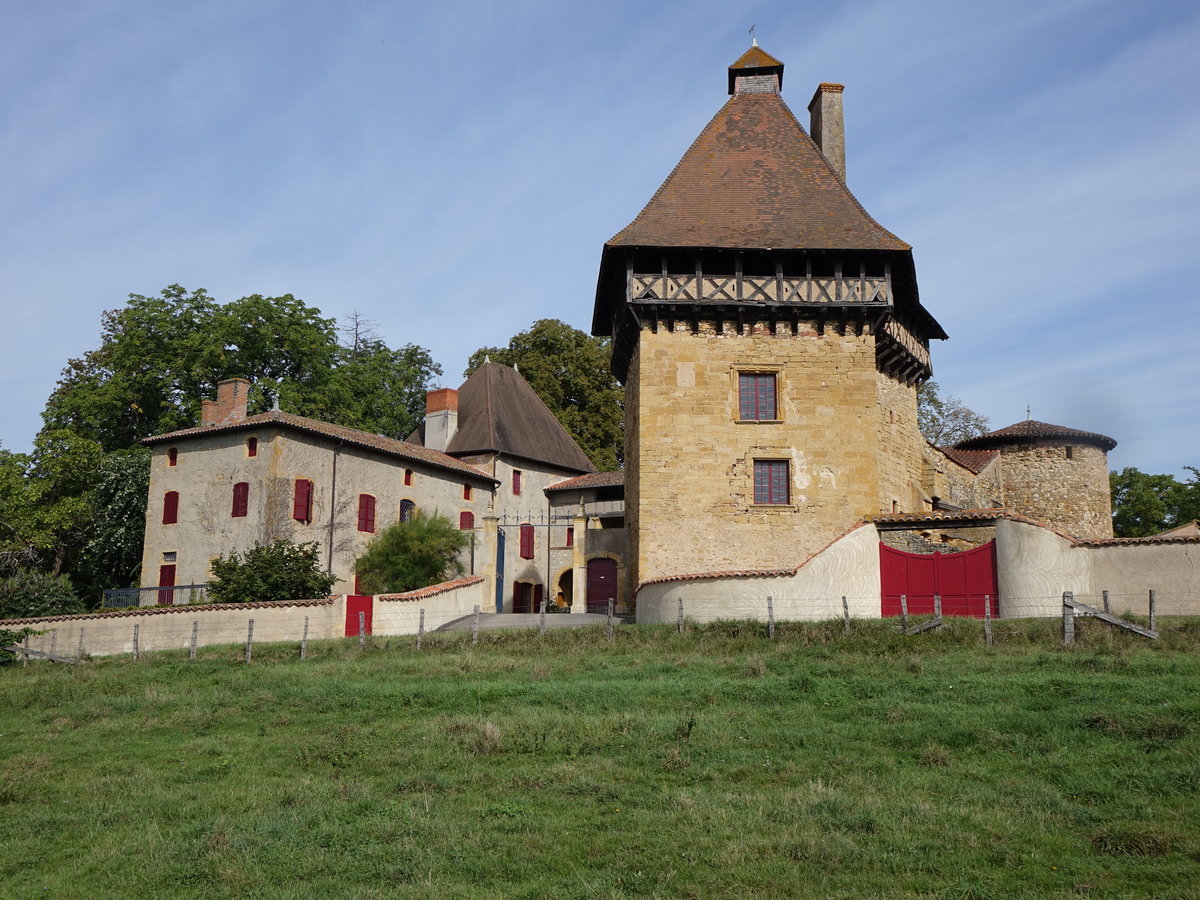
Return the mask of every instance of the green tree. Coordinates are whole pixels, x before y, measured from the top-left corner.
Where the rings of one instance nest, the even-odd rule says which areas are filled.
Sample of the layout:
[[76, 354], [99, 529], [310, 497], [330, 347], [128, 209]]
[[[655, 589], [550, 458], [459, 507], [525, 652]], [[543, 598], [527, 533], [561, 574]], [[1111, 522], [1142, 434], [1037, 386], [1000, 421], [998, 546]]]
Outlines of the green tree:
[[279, 538], [269, 545], [258, 544], [241, 554], [234, 551], [215, 559], [210, 567], [214, 577], [208, 587], [208, 598], [214, 602], [276, 602], [327, 597], [337, 578], [320, 570], [317, 542], [297, 544]]
[[73, 570], [75, 581], [82, 596], [90, 602], [98, 602], [105, 588], [137, 586], [139, 580], [143, 547], [151, 453], [147, 448], [137, 447], [105, 454], [84, 497], [90, 510], [91, 526]]
[[1157, 534], [1200, 518], [1200, 468], [1186, 467], [1192, 476], [1185, 482], [1180, 482], [1174, 476], [1143, 473], [1136, 468], [1128, 467], [1118, 472], [1110, 472], [1110, 484], [1112, 495], [1114, 534], [1119, 537], [1137, 537]]
[[471, 532], [461, 531], [446, 517], [417, 510], [407, 522], [399, 522], [380, 532], [371, 542], [356, 563], [360, 589], [370, 594], [404, 592], [436, 584], [463, 573], [462, 552], [471, 542]]
[[470, 356], [465, 376], [470, 376], [489, 356], [492, 362], [517, 367], [522, 375], [596, 467], [602, 471], [614, 471], [622, 465], [624, 432], [623, 391], [610, 369], [610, 339], [591, 336], [558, 320], [543, 319], [511, 338], [506, 348], [482, 347]]
[[19, 571], [0, 580], [0, 619], [28, 618], [82, 613], [86, 611], [84, 605], [76, 595], [69, 578], [63, 575], [53, 576], [34, 571]]
[[918, 387], [917, 400], [918, 426], [924, 437], [932, 444], [939, 447], [950, 446], [961, 441], [987, 433], [989, 420], [968, 407], [956, 397], [949, 395], [943, 396], [936, 382], [931, 380]]

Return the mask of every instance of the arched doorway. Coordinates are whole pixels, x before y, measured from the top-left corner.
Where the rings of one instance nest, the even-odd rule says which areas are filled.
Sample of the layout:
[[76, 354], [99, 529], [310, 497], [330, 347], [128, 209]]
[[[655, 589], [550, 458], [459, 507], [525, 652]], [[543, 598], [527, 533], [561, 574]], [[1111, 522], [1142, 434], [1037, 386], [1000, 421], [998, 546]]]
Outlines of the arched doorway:
[[557, 594], [561, 595], [561, 599], [564, 607], [569, 610], [573, 602], [573, 571], [567, 568], [560, 576], [557, 583]]
[[586, 608], [588, 613], [607, 614], [609, 600], [615, 600], [617, 593], [617, 561], [607, 558], [596, 558], [588, 561], [587, 568]]

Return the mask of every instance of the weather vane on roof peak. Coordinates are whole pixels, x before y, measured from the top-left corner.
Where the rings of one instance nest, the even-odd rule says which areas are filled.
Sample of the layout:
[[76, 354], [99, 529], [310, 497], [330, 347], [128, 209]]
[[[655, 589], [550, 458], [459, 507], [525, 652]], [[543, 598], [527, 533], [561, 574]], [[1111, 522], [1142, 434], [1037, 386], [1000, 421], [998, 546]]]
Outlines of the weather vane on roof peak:
[[756, 25], [752, 25], [749, 29], [749, 33], [752, 38], [752, 46], [757, 46], [757, 40], [755, 34], [756, 29]]

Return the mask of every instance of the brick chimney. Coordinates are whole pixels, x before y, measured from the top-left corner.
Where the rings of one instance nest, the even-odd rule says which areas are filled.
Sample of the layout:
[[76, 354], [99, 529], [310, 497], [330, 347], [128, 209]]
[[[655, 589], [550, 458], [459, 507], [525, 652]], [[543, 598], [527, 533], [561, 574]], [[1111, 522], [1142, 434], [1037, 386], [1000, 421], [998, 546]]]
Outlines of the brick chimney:
[[811, 136], [835, 171], [845, 183], [846, 177], [845, 144], [842, 96], [844, 85], [831, 83], [820, 83], [808, 107], [810, 114], [810, 130]]
[[457, 430], [458, 410], [458, 391], [450, 388], [439, 388], [427, 392], [426, 411], [424, 423], [424, 443], [426, 447], [442, 452], [446, 451]]
[[216, 400], [202, 400], [201, 425], [206, 426], [234, 423], [245, 419], [247, 415], [247, 402], [250, 382], [243, 378], [234, 378], [224, 380], [218, 383]]

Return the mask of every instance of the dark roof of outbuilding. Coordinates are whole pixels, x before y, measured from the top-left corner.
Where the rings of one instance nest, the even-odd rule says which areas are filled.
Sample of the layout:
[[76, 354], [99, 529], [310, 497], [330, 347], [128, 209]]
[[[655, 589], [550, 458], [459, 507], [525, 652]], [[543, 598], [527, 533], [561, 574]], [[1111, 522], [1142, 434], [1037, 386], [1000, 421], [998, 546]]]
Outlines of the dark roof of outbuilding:
[[608, 242], [608, 246], [627, 246], [910, 251], [910, 246], [877, 223], [863, 208], [777, 93], [736, 93], [717, 112], [638, 216]]
[[[485, 361], [459, 388], [457, 429], [446, 452], [458, 456], [480, 453], [500, 453], [550, 465], [570, 472], [589, 473], [595, 471], [595, 467], [521, 375], [512, 368]], [[424, 441], [423, 425], [409, 437], [410, 441]]]
[[952, 447], [937, 447], [941, 452], [952, 461], [976, 474], [980, 472], [989, 464], [998, 457], [999, 451], [992, 449], [968, 450]]
[[1105, 435], [1032, 420], [1026, 420], [1005, 428], [959, 442], [953, 446], [961, 450], [972, 450], [991, 449], [999, 446], [1047, 441], [1089, 444], [1107, 451], [1112, 450], [1117, 444], [1116, 440]]
[[545, 489], [546, 493], [554, 492], [616, 486], [624, 486], [625, 479], [623, 470], [614, 472], [596, 472], [584, 475], [551, 485]]
[[272, 410], [236, 421], [223, 424], [190, 428], [144, 438], [142, 443], [149, 445], [242, 430], [273, 426], [334, 439], [355, 446], [374, 450], [403, 460], [421, 463], [437, 468], [470, 476], [494, 484], [498, 483], [492, 476], [479, 469], [451, 456], [425, 447], [421, 445], [366, 432], [276, 410]]

